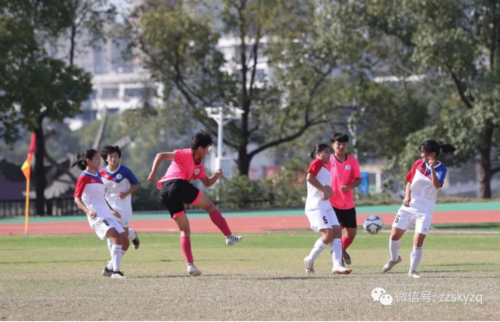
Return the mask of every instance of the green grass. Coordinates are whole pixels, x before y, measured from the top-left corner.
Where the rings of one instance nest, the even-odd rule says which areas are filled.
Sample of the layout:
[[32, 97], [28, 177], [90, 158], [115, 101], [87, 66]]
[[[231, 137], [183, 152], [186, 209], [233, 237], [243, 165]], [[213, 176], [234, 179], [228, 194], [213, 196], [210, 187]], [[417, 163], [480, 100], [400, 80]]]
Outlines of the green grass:
[[[407, 278], [412, 235], [408, 233], [402, 240], [401, 255], [404, 261], [388, 274], [379, 274], [388, 257], [388, 234], [371, 235], [360, 232], [349, 251], [353, 261], [353, 273], [348, 276], [334, 276], [330, 274], [332, 260], [327, 250], [315, 262], [316, 275], [305, 277], [302, 261], [319, 235], [312, 232], [245, 234], [244, 242], [234, 247], [226, 247], [220, 234], [193, 234], [192, 240], [195, 263], [204, 273], [196, 278], [187, 276], [177, 234], [141, 234], [141, 249], [127, 252], [123, 265], [128, 280], [113, 280], [102, 277], [100, 273], [109, 256], [105, 243], [93, 235], [9, 237], [0, 237], [0, 320], [379, 320], [497, 320], [500, 299], [499, 235], [430, 235], [426, 241], [420, 270], [423, 277], [418, 280]], [[414, 303], [396, 302], [387, 308], [371, 300], [370, 293], [374, 287], [382, 287], [396, 299], [396, 292], [432, 292], [435, 301]], [[483, 303], [443, 302], [440, 294], [473, 294], [482, 296]]]

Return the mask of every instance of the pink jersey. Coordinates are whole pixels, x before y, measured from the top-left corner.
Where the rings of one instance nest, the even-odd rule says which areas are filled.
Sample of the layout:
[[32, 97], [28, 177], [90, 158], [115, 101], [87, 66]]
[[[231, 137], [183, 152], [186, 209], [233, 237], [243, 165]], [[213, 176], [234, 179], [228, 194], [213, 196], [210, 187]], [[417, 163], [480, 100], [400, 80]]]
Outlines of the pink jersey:
[[346, 155], [346, 160], [340, 163], [333, 153], [330, 157], [330, 161], [326, 167], [330, 172], [332, 179], [332, 188], [334, 192], [333, 196], [329, 200], [332, 207], [339, 209], [351, 209], [355, 207], [353, 189], [346, 191], [342, 191], [339, 189], [343, 186], [352, 184], [356, 178], [361, 178], [358, 161], [353, 156]]
[[161, 190], [161, 183], [167, 181], [176, 179], [180, 179], [188, 181], [192, 180], [201, 179], [207, 177], [202, 164], [195, 165], [193, 157], [193, 150], [190, 148], [186, 148], [188, 149], [174, 150], [175, 157], [164, 175], [157, 184], [157, 188]]

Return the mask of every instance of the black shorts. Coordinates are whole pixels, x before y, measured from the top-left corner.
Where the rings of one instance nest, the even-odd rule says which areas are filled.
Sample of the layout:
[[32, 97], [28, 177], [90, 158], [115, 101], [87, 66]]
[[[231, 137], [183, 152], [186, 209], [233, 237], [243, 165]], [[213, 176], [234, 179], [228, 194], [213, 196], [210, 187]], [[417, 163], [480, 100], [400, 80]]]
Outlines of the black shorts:
[[356, 212], [355, 208], [347, 209], [338, 209], [333, 207], [334, 210], [336, 214], [341, 227], [350, 228], [357, 228], [356, 213]]
[[171, 217], [175, 219], [175, 217], [181, 215], [185, 213], [184, 203], [191, 204], [197, 201], [201, 195], [201, 191], [185, 180], [179, 179], [174, 179], [163, 182], [161, 187], [160, 194], [160, 198], [163, 205], [169, 210]]

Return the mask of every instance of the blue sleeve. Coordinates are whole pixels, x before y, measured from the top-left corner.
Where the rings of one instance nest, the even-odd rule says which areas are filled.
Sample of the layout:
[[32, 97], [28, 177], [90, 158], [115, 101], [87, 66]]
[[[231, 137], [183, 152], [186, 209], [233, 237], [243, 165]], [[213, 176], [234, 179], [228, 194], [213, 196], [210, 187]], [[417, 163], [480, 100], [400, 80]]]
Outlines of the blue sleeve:
[[441, 184], [441, 187], [444, 183], [445, 177], [446, 177], [447, 171], [446, 167], [442, 166], [436, 171], [436, 174]]
[[128, 168], [126, 168], [127, 170], [125, 174], [125, 176], [129, 181], [131, 185], [134, 185], [139, 183], [138, 179], [136, 177], [132, 171]]

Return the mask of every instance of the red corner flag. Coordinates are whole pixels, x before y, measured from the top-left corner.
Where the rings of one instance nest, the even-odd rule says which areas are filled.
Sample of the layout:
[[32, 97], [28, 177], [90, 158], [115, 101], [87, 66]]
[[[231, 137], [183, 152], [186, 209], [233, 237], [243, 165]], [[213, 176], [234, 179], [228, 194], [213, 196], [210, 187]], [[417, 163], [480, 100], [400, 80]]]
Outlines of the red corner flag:
[[29, 149], [26, 160], [22, 166], [21, 169], [26, 179], [30, 179], [31, 171], [31, 163], [32, 157], [35, 151], [36, 143], [36, 138], [35, 133], [32, 133], [32, 135]]

